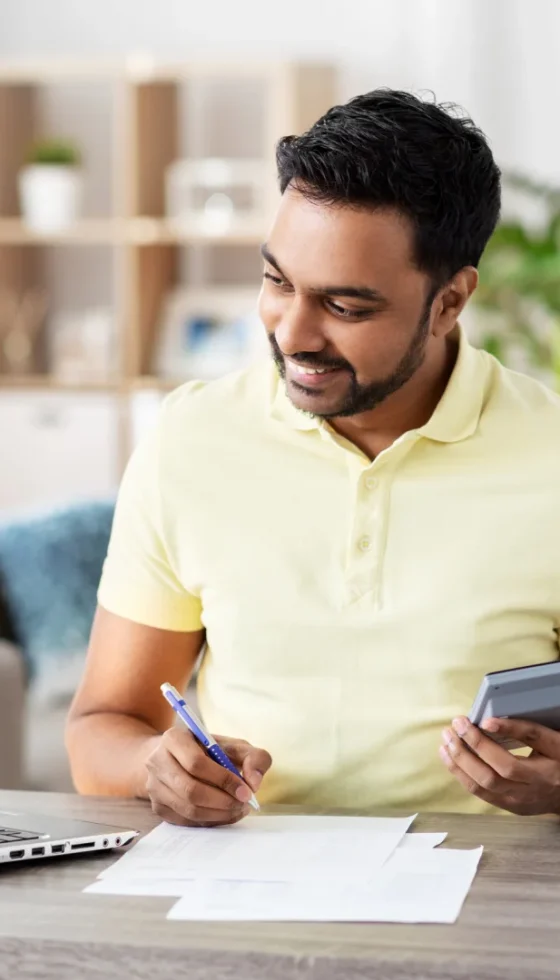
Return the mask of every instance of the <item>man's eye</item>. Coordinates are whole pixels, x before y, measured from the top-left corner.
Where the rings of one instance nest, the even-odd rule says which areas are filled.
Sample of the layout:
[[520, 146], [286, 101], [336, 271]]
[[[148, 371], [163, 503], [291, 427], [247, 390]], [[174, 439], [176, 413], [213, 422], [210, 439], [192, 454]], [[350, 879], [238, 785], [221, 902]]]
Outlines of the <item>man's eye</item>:
[[263, 278], [270, 280], [274, 285], [278, 286], [282, 286], [286, 285], [286, 281], [280, 277], [275, 276], [270, 273], [265, 271], [263, 274]]
[[372, 311], [370, 310], [358, 310], [346, 308], [329, 300], [327, 306], [338, 316], [349, 319], [354, 318], [362, 318], [366, 316], [371, 315]]

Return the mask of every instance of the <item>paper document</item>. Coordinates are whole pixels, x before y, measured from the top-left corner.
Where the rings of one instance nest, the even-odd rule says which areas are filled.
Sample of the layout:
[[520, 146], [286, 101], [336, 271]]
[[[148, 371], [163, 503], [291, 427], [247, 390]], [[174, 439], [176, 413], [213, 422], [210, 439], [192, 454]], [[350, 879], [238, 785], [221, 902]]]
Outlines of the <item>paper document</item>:
[[374, 883], [359, 885], [334, 881], [329, 884], [274, 882], [213, 881], [203, 880], [192, 882], [167, 917], [173, 920], [222, 921], [353, 921], [425, 923], [453, 923], [457, 918], [475, 874], [483, 848], [465, 851], [449, 850], [435, 850], [419, 846], [399, 848], [379, 872]]
[[444, 842], [447, 836], [447, 832], [440, 832], [436, 833], [408, 833], [403, 837], [398, 846], [399, 848], [414, 848], [418, 847], [427, 848], [434, 848]]
[[[105, 874], [99, 880], [86, 888], [85, 892], [92, 894], [105, 895], [179, 897], [192, 891], [193, 885], [193, 879], [168, 878], [163, 880], [151, 877], [140, 877], [136, 874], [132, 877], [118, 874], [114, 875]], [[399, 843], [398, 848], [414, 849], [435, 847], [443, 842], [447, 835], [443, 833], [419, 833], [417, 834], [406, 834]]]
[[204, 878], [252, 881], [300, 882], [336, 879], [340, 881], [363, 881], [374, 877], [402, 840], [414, 817], [398, 818], [275, 816], [254, 816], [233, 827], [207, 828], [183, 828], [163, 823], [141, 840], [117, 862], [102, 874], [102, 879], [142, 877], [155, 880]]
[[450, 923], [456, 920], [478, 867], [483, 848], [466, 851], [436, 848], [446, 838], [446, 833], [406, 834], [414, 818], [313, 817], [258, 815], [230, 828], [184, 828], [162, 823], [109, 868], [85, 891], [99, 895], [160, 896], [179, 899], [169, 914], [169, 919], [201, 921], [320, 921]]

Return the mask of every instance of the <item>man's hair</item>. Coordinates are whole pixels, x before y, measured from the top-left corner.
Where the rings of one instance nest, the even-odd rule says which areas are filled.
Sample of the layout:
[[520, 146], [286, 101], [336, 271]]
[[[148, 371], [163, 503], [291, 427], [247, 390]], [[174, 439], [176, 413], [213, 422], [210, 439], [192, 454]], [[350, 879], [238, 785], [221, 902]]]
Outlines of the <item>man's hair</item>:
[[380, 88], [332, 108], [301, 136], [286, 136], [278, 143], [276, 157], [281, 191], [292, 185], [310, 199], [331, 205], [373, 209], [394, 209], [410, 220], [414, 232], [414, 260], [419, 269], [427, 273], [438, 287], [466, 265], [476, 267], [495, 227], [500, 213], [500, 174], [485, 136], [456, 105], [424, 101], [406, 92]]

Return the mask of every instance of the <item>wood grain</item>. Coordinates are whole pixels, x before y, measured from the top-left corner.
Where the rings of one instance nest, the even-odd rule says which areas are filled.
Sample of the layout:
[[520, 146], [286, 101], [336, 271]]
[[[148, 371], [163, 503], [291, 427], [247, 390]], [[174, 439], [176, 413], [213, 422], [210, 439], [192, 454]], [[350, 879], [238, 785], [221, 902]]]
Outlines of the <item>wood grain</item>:
[[[451, 926], [409, 926], [373, 924], [210, 923], [168, 922], [164, 916], [174, 900], [83, 895], [81, 891], [113, 858], [107, 854], [11, 867], [0, 870], [0, 980], [17, 977], [89, 980], [93, 978], [148, 978], [152, 980], [183, 975], [191, 980], [237, 980], [277, 980], [349, 980], [371, 978], [378, 980], [473, 980], [551, 980], [560, 977], [560, 822], [554, 819], [429, 814], [417, 818], [415, 831], [448, 830], [448, 846], [467, 847], [485, 844], [481, 866], [458, 923]], [[7, 792], [0, 793], [0, 807], [105, 821], [146, 831], [157, 823], [148, 806], [136, 801]], [[283, 808], [274, 812], [302, 812], [294, 808]]]

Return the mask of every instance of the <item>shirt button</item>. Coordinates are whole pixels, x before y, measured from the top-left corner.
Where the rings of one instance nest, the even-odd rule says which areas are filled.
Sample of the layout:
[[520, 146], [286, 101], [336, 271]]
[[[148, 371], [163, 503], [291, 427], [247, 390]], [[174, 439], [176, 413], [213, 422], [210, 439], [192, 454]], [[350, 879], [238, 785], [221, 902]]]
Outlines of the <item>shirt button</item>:
[[369, 536], [365, 535], [359, 540], [359, 547], [361, 551], [365, 552], [369, 550], [371, 546], [371, 540]]
[[368, 490], [372, 490], [376, 488], [378, 484], [378, 482], [376, 478], [372, 476], [368, 476], [366, 479], [365, 483], [366, 487]]

